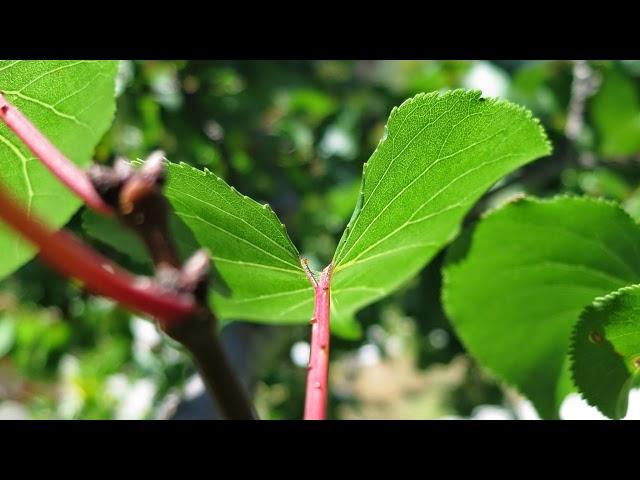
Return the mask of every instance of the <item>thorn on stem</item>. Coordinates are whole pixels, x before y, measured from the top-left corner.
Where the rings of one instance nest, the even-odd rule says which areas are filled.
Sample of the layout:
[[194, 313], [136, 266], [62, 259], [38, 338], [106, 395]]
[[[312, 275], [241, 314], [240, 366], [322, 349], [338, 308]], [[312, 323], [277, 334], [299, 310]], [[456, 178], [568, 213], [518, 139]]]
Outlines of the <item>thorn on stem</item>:
[[156, 150], [149, 155], [144, 164], [140, 173], [153, 182], [159, 187], [163, 187], [166, 180], [166, 171], [164, 163], [165, 153], [160, 150]]
[[300, 256], [300, 260], [301, 264], [306, 273], [308, 278], [314, 287], [314, 288], [318, 287], [318, 283], [314, 275], [309, 266], [309, 262], [308, 258]]
[[208, 251], [204, 249], [200, 249], [193, 254], [184, 264], [181, 270], [180, 287], [183, 291], [187, 291], [194, 294], [197, 300], [206, 303], [206, 295], [208, 288], [208, 284], [211, 261]]
[[193, 295], [199, 303], [206, 304], [206, 296], [208, 288], [208, 283], [210, 267], [210, 256], [206, 250], [200, 249], [188, 259], [181, 268], [176, 268], [172, 266], [164, 265], [159, 266], [156, 270], [156, 281], [160, 287], [180, 292]]

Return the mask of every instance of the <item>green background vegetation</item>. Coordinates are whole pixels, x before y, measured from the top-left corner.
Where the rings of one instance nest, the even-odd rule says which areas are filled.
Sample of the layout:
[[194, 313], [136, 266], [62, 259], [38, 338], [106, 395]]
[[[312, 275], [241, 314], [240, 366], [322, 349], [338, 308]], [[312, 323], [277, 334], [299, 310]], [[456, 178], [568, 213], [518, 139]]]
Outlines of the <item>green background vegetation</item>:
[[[640, 215], [640, 62], [511, 61], [507, 62], [429, 61], [127, 61], [120, 63], [116, 119], [95, 153], [96, 162], [107, 162], [117, 155], [142, 159], [154, 148], [162, 148], [170, 160], [208, 168], [246, 195], [270, 205], [286, 225], [293, 242], [319, 266], [330, 259], [358, 196], [363, 164], [379, 143], [390, 109], [416, 93], [460, 87], [480, 88], [486, 97], [497, 95], [527, 107], [541, 120], [555, 149], [553, 155], [523, 168], [501, 181], [467, 217], [471, 224], [485, 211], [520, 193], [546, 197], [565, 192], [616, 199], [636, 220]], [[170, 415], [178, 401], [197, 392], [194, 369], [182, 351], [148, 324], [104, 299], [89, 296], [79, 286], [58, 276], [38, 261], [32, 261], [0, 283], [0, 414], [6, 417], [53, 418], [163, 418]], [[424, 271], [391, 296], [361, 311], [357, 317], [363, 332], [359, 340], [333, 339], [332, 349], [330, 418], [428, 418], [480, 416], [479, 405], [499, 405], [507, 415], [522, 416], [520, 397], [496, 381], [468, 357], [444, 315], [440, 301], [442, 255], [437, 256]], [[262, 418], [301, 418], [306, 369], [294, 359], [304, 353], [307, 326], [258, 328], [256, 345], [248, 359], [256, 404]], [[81, 211], [66, 226], [130, 270], [148, 274], [148, 267], [86, 234], [84, 226], [97, 220]], [[121, 235], [103, 224], [101, 235]]]

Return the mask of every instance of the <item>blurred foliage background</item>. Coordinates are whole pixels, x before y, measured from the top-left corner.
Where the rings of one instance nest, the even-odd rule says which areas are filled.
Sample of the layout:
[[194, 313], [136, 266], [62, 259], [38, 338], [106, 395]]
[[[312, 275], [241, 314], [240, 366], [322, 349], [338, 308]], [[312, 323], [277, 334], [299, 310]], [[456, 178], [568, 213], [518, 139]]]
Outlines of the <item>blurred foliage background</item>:
[[[161, 147], [172, 162], [186, 162], [215, 172], [244, 194], [273, 205], [300, 251], [321, 264], [327, 264], [356, 202], [363, 164], [377, 146], [390, 110], [418, 92], [464, 87], [482, 89], [484, 96], [499, 96], [527, 106], [542, 121], [554, 146], [554, 155], [531, 164], [498, 183], [466, 219], [473, 223], [483, 211], [522, 193], [544, 196], [567, 192], [617, 199], [636, 218], [640, 217], [640, 61], [122, 61], [118, 81], [118, 109], [115, 122], [97, 149], [96, 162], [110, 162], [117, 155], [138, 159]], [[0, 283], [0, 418], [172, 418], [183, 407], [190, 418], [207, 418], [211, 412], [188, 402], [203, 396], [202, 385], [183, 351], [148, 322], [118, 308], [113, 302], [89, 296], [80, 286], [61, 278], [36, 260]], [[359, 339], [333, 339], [332, 348], [330, 418], [536, 418], [531, 406], [510, 389], [498, 384], [467, 355], [444, 315], [439, 300], [441, 255], [401, 290], [358, 314], [364, 332]], [[228, 347], [252, 392], [262, 419], [301, 419], [309, 333], [308, 327], [231, 326]], [[81, 210], [67, 227], [131, 270], [148, 274], [148, 266], [100, 242], [102, 234], [127, 242], [127, 237], [109, 225], [87, 230], [96, 220]]]

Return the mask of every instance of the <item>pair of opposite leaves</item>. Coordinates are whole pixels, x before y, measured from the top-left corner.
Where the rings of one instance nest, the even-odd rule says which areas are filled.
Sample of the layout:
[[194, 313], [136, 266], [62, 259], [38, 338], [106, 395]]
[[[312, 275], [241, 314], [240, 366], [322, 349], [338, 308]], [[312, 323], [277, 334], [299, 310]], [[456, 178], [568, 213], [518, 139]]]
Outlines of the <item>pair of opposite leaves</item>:
[[[360, 199], [335, 253], [332, 287], [332, 327], [346, 336], [358, 332], [353, 316], [357, 310], [388, 294], [415, 274], [458, 233], [464, 215], [482, 195], [503, 176], [551, 150], [542, 128], [529, 112], [506, 102], [482, 99], [479, 92], [458, 91], [417, 95], [392, 111], [383, 139], [364, 168]], [[540, 264], [531, 266], [521, 262], [521, 271], [536, 272], [542, 282], [520, 298], [508, 290], [524, 280], [507, 276], [513, 263], [501, 249], [506, 245], [518, 245], [524, 232], [520, 231], [509, 240], [498, 234], [493, 245], [501, 248], [478, 256], [497, 262], [479, 275], [461, 263], [457, 282], [455, 265], [447, 271], [446, 308], [469, 349], [477, 358], [531, 397], [543, 416], [552, 416], [556, 404], [548, 398], [560, 397], [572, 382], [559, 372], [567, 372], [568, 329], [561, 319], [564, 312], [577, 319], [578, 296], [582, 307], [598, 295], [638, 280], [617, 260], [612, 263], [621, 271], [609, 272], [604, 264], [600, 273], [585, 258], [578, 268], [588, 284], [562, 290], [568, 280], [561, 273], [554, 285]], [[217, 273], [228, 289], [227, 293], [212, 292], [212, 301], [219, 317], [279, 323], [306, 322], [311, 317], [313, 291], [300, 264], [299, 254], [273, 210], [241, 195], [216, 176], [185, 165], [169, 164], [167, 195], [181, 220], [190, 228], [182, 230], [187, 248], [196, 243], [211, 249]], [[116, 62], [0, 62], [0, 87], [68, 156], [81, 165], [87, 165], [93, 148], [110, 123], [114, 111], [113, 92]], [[56, 227], [63, 225], [80, 203], [71, 197], [6, 129], [0, 129], [0, 165], [4, 181], [31, 209], [42, 214]], [[7, 231], [0, 234], [0, 274], [7, 274], [34, 254]], [[540, 378], [546, 389], [544, 395], [529, 386], [531, 377]], [[562, 270], [562, 259], [544, 257], [539, 261]], [[513, 259], [525, 260], [534, 251], [524, 248]], [[527, 315], [545, 323], [536, 329], [522, 316]], [[539, 243], [547, 245], [549, 232], [537, 231]], [[557, 308], [551, 316], [544, 308], [547, 303]], [[565, 338], [564, 343], [553, 344], [554, 335]], [[557, 291], [565, 292], [550, 301], [548, 295]], [[497, 260], [504, 258], [502, 269]]]

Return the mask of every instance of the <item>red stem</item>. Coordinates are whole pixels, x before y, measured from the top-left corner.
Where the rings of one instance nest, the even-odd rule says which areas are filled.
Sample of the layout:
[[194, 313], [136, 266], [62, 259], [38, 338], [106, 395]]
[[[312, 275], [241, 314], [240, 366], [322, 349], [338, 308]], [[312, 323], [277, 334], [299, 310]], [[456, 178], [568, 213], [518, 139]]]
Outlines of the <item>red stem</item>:
[[32, 217], [0, 186], [0, 216], [7, 224], [40, 249], [40, 255], [45, 262], [66, 276], [74, 277], [82, 281], [91, 292], [111, 298], [133, 310], [146, 313], [167, 324], [174, 324], [194, 313], [196, 307], [192, 299], [160, 288], [152, 284], [150, 280], [133, 276], [93, 250], [68, 232], [63, 231], [55, 232], [44, 226], [42, 222]]
[[60, 181], [76, 194], [91, 208], [103, 214], [108, 215], [112, 214], [112, 210], [102, 199], [94, 187], [87, 174], [67, 158], [15, 107], [7, 101], [5, 97], [0, 92], [0, 117], [6, 124]]
[[326, 418], [328, 387], [330, 328], [330, 282], [333, 265], [331, 264], [321, 272], [320, 280], [316, 281], [307, 266], [307, 273], [314, 287], [314, 312], [312, 320], [311, 343], [310, 357], [307, 380], [304, 420], [322, 420]]

